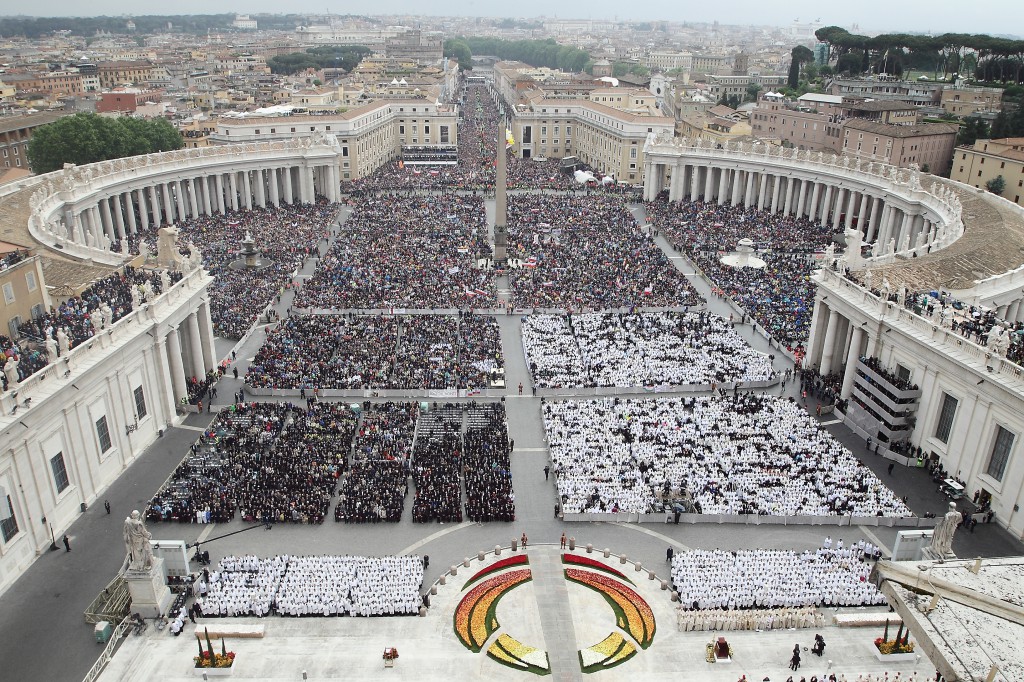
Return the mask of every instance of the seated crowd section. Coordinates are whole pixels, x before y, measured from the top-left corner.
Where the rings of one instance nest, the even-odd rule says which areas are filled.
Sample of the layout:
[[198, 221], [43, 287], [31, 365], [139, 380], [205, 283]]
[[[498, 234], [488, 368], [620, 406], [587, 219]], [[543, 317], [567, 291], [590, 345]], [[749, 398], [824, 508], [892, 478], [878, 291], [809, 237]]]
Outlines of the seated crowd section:
[[520, 266], [511, 271], [512, 303], [517, 308], [561, 309], [570, 310], [645, 307], [680, 307], [697, 304], [700, 299], [688, 281], [649, 237], [641, 232], [622, 198], [614, 195], [579, 196], [544, 194], [521, 194], [510, 197], [508, 207], [508, 258], [519, 261]]
[[437, 315], [296, 315], [287, 318], [271, 330], [248, 369], [245, 383], [254, 388], [289, 389], [311, 388], [328, 389], [409, 389], [486, 388], [496, 371], [504, 367], [498, 327], [493, 317], [461, 313], [457, 317]]
[[[815, 253], [824, 251], [832, 240], [832, 227], [808, 220], [740, 206], [722, 206], [712, 203], [697, 202], [671, 203], [664, 196], [646, 204], [648, 220], [677, 250], [685, 253], [711, 281], [718, 292], [736, 302], [774, 339], [793, 351], [801, 350], [809, 333], [816, 288], [810, 280], [811, 273], [818, 267]], [[767, 265], [763, 268], [734, 268], [721, 263], [719, 257], [734, 250], [742, 237], [752, 239], [760, 257]]]
[[332, 310], [409, 308], [420, 309], [492, 307], [496, 301], [492, 272], [478, 267], [478, 260], [489, 253], [485, 210], [482, 197], [455, 194], [408, 197], [389, 193], [377, 193], [355, 200], [353, 211], [342, 227], [340, 236], [320, 261], [314, 274], [297, 293], [293, 306], [300, 310]]
[[268, 559], [247, 555], [223, 557], [215, 571], [211, 571], [206, 596], [201, 599], [202, 615], [215, 617], [268, 616], [368, 616], [417, 615], [421, 604], [419, 592], [425, 574], [421, 556], [302, 556], [280, 555]]
[[830, 538], [819, 549], [800, 552], [792, 550], [756, 549], [731, 551], [723, 550], [692, 550], [676, 553], [671, 561], [671, 580], [673, 587], [679, 594], [680, 608], [696, 610], [731, 610], [856, 606], [886, 604], [886, 599], [869, 578], [872, 566], [869, 560], [875, 548], [863, 540], [844, 547], [841, 539], [833, 546]]
[[702, 397], [546, 402], [542, 412], [563, 513], [653, 513], [676, 510], [710, 514], [749, 514], [779, 516], [805, 516], [912, 517], [906, 505], [865, 466], [790, 399], [742, 393], [728, 398]]
[[523, 318], [523, 342], [534, 385], [540, 388], [608, 387], [612, 386], [699, 385], [770, 380], [776, 375], [769, 357], [753, 350], [723, 318], [702, 311], [686, 313], [669, 312], [647, 313], [591, 313], [566, 316], [534, 315]]

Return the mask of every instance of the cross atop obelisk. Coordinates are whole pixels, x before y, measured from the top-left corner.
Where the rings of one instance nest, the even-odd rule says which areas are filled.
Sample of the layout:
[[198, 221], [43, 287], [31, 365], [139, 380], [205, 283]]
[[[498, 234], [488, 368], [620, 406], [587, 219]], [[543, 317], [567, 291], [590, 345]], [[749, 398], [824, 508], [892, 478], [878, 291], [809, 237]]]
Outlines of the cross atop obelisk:
[[507, 168], [506, 145], [506, 122], [503, 117], [498, 120], [498, 129], [496, 153], [495, 200], [494, 251], [493, 255], [494, 267], [499, 268], [505, 267], [507, 258]]

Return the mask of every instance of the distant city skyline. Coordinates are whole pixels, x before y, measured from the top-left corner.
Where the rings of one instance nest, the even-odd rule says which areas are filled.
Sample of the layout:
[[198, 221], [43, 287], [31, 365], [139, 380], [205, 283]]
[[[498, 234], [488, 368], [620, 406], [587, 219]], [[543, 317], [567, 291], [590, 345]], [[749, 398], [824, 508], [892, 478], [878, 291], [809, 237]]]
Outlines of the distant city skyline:
[[444, 16], [582, 19], [614, 19], [636, 21], [666, 20], [670, 21], [719, 22], [723, 24], [787, 26], [797, 20], [804, 23], [820, 20], [824, 24], [850, 28], [856, 23], [865, 32], [962, 33], [985, 33], [995, 35], [1021, 35], [1024, 31], [1024, 5], [1017, 0], [993, 0], [978, 7], [956, 5], [944, 0], [928, 4], [916, 2], [895, 3], [878, 0], [829, 4], [800, 0], [783, 3], [765, 3], [758, 0], [734, 0], [729, 6], [689, 4], [657, 0], [626, 4], [611, 0], [591, 0], [585, 4], [557, 8], [563, 10], [552, 15], [553, 4], [545, 0], [521, 0], [513, 4], [488, 3], [481, 0], [456, 0], [444, 3], [426, 3], [421, 0], [378, 0], [370, 6], [329, 4], [307, 0], [295, 0], [285, 5], [267, 0], [229, 0], [219, 3], [216, 10], [201, 0], [180, 0], [171, 7], [150, 5], [142, 6], [122, 0], [98, 0], [87, 5], [89, 14], [82, 13], [85, 6], [75, 0], [49, 0], [39, 5], [32, 5], [30, 16], [79, 16], [164, 14], [265, 13], [358, 13], [371, 7], [374, 15], [407, 14]]

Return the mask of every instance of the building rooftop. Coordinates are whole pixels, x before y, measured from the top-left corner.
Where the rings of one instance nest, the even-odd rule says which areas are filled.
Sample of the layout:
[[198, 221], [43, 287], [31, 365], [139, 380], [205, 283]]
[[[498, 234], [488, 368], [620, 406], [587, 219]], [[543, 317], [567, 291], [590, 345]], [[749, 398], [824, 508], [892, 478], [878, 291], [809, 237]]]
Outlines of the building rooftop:
[[892, 125], [864, 119], [851, 118], [845, 122], [845, 128], [857, 130], [890, 137], [901, 138], [935, 135], [957, 134], [959, 129], [957, 125], [940, 123], [930, 123], [910, 125]]
[[51, 123], [63, 117], [71, 114], [73, 112], [60, 111], [56, 112], [44, 112], [22, 116], [6, 117], [0, 117], [0, 134], [26, 128], [35, 127]]

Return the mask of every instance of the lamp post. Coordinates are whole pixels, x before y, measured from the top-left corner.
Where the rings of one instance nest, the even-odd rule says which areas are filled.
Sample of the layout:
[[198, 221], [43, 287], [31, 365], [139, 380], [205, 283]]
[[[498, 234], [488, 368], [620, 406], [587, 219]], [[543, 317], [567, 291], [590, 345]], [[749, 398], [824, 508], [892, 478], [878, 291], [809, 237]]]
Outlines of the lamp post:
[[48, 521], [47, 523], [50, 531], [51, 537], [51, 546], [49, 547], [49, 551], [56, 551], [59, 549], [55, 541], [55, 538], [52, 526]]

